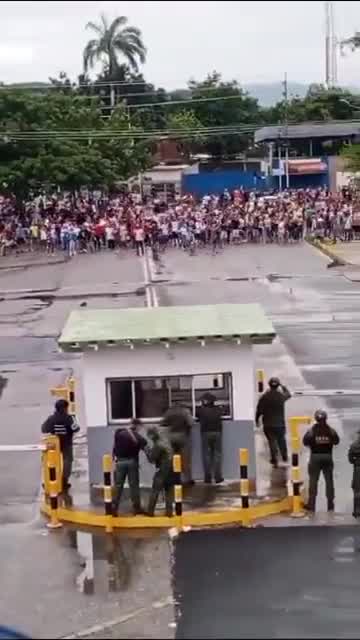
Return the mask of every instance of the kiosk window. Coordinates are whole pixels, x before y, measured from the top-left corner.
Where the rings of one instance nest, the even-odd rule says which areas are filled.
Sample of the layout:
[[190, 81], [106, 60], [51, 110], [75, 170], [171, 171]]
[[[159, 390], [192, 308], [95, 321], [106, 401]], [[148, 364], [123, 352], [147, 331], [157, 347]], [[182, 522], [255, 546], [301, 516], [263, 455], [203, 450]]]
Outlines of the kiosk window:
[[132, 380], [111, 380], [109, 383], [109, 398], [110, 420], [113, 421], [128, 420], [133, 417], [132, 386]]
[[176, 403], [180, 403], [188, 407], [194, 417], [196, 413], [196, 407], [200, 404], [202, 395], [207, 391], [212, 393], [216, 399], [216, 403], [223, 407], [223, 417], [231, 417], [232, 413], [231, 380], [231, 373], [223, 373], [219, 374], [204, 374], [192, 376], [175, 376], [163, 378], [157, 377], [140, 379], [112, 379], [107, 382], [108, 403], [109, 423], [128, 421], [135, 417], [147, 421], [160, 420], [168, 408]]

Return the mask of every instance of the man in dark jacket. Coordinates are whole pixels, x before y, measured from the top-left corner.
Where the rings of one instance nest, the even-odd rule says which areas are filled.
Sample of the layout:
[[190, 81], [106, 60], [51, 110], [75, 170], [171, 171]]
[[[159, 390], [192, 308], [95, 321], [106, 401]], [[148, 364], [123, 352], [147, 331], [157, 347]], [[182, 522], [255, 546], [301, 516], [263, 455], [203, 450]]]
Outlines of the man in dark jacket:
[[64, 399], [58, 399], [55, 404], [55, 410], [53, 414], [49, 416], [43, 424], [41, 428], [42, 433], [54, 435], [58, 437], [63, 458], [63, 487], [65, 491], [71, 487], [69, 480], [72, 472], [73, 456], [73, 437], [75, 433], [79, 432], [80, 428], [75, 418], [68, 413], [69, 405], [68, 401]]
[[261, 417], [262, 419], [264, 433], [268, 441], [270, 450], [270, 461], [275, 469], [278, 465], [278, 448], [284, 462], [288, 462], [288, 455], [286, 439], [285, 406], [286, 401], [291, 397], [289, 390], [282, 384], [278, 378], [272, 377], [269, 381], [269, 388], [260, 398], [257, 405], [255, 420], [257, 427]]
[[353, 516], [356, 518], [360, 518], [360, 431], [359, 431], [355, 440], [351, 445], [349, 449], [348, 456], [349, 461], [353, 466], [353, 473], [352, 486], [354, 502], [353, 511]]
[[193, 422], [192, 416], [188, 408], [179, 403], [176, 403], [168, 409], [164, 415], [160, 425], [167, 428], [169, 441], [172, 447], [173, 453], [181, 455], [184, 480], [184, 484], [190, 485], [194, 483], [192, 477], [192, 455], [191, 442]]
[[216, 397], [210, 393], [206, 393], [201, 397], [202, 404], [197, 410], [197, 417], [200, 423], [202, 450], [202, 457], [204, 472], [204, 482], [211, 485], [214, 476], [216, 484], [223, 482], [222, 467], [222, 414], [221, 407], [215, 405]]
[[139, 420], [134, 419], [130, 427], [117, 429], [114, 436], [113, 457], [116, 464], [115, 473], [115, 494], [113, 504], [113, 514], [117, 515], [122, 494], [126, 478], [128, 479], [130, 494], [134, 515], [144, 513], [141, 507], [140, 492], [139, 465], [139, 455], [140, 451], [145, 449], [147, 443], [146, 439], [139, 434], [137, 430], [141, 424]]
[[172, 450], [170, 445], [165, 439], [161, 437], [157, 428], [153, 427], [147, 431], [147, 435], [152, 442], [152, 446], [148, 445], [145, 450], [149, 462], [155, 465], [156, 469], [153, 479], [152, 487], [149, 499], [148, 510], [147, 512], [149, 516], [153, 516], [155, 511], [156, 506], [160, 492], [164, 490], [165, 496], [165, 507], [167, 516], [172, 518], [173, 511], [174, 476], [172, 462]]
[[316, 501], [318, 482], [321, 472], [323, 473], [326, 486], [326, 492], [328, 511], [330, 512], [334, 511], [334, 501], [335, 497], [333, 473], [334, 466], [332, 453], [333, 447], [339, 444], [339, 437], [336, 431], [328, 425], [326, 412], [318, 409], [315, 413], [315, 423], [305, 434], [303, 440], [304, 446], [309, 447], [311, 452], [308, 469], [309, 475], [309, 499], [305, 509], [311, 512], [315, 512]]

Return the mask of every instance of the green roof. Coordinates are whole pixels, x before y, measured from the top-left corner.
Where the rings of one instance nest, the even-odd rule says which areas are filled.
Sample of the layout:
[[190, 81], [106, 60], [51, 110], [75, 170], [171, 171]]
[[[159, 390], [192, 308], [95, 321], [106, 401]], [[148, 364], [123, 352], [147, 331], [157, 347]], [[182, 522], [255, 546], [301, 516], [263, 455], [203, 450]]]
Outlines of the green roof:
[[61, 348], [68, 349], [83, 349], [87, 345], [129, 343], [190, 340], [233, 339], [246, 338], [254, 342], [271, 342], [276, 335], [271, 321], [266, 317], [261, 306], [256, 304], [225, 304], [223, 305], [180, 306], [149, 308], [139, 308], [72, 311], [58, 341]]

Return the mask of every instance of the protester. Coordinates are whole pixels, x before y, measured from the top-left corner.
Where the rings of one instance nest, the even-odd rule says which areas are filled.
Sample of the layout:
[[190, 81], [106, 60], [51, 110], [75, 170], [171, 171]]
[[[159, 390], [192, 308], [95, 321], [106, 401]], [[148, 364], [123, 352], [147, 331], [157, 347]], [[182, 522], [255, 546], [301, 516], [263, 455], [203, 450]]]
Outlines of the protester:
[[161, 253], [171, 248], [186, 251], [191, 255], [207, 248], [215, 255], [219, 253], [228, 245], [259, 244], [298, 244], [307, 234], [322, 239], [349, 241], [356, 235], [357, 229], [354, 221], [359, 217], [360, 205], [358, 197], [346, 191], [332, 193], [325, 189], [315, 189], [261, 192], [236, 189], [231, 193], [226, 189], [223, 194], [206, 195], [198, 200], [191, 195], [176, 196], [166, 203], [152, 196], [141, 197], [138, 193], [125, 193], [108, 196], [93, 194], [74, 196], [57, 195], [49, 197], [43, 196], [31, 199], [20, 210], [15, 198], [0, 196], [0, 256], [27, 251], [53, 253], [61, 250], [70, 258], [79, 253], [133, 249], [139, 256], [143, 255], [145, 246], [152, 246], [155, 252]]

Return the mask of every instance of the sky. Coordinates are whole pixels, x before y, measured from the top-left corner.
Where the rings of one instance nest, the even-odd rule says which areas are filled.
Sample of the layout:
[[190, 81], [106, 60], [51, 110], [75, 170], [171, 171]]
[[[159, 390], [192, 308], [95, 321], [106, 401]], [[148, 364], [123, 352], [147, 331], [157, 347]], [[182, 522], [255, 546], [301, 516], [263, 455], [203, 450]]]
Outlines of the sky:
[[[289, 81], [308, 83], [324, 81], [324, 3], [317, 1], [203, 1], [85, 1], [1, 1], [0, 6], [1, 39], [0, 44], [0, 82], [47, 81], [49, 76], [56, 76], [64, 69], [73, 80], [81, 73], [83, 48], [91, 35], [84, 29], [88, 20], [96, 21], [102, 12], [110, 18], [126, 14], [130, 23], [141, 28], [148, 51], [147, 61], [143, 70], [146, 79], [169, 90], [185, 86], [191, 77], [201, 81], [212, 69], [220, 72], [226, 80], [237, 79], [240, 83], [271, 82], [282, 80], [286, 70]], [[341, 39], [360, 29], [360, 2], [334, 2], [337, 36]], [[339, 85], [360, 85], [360, 51], [339, 58]]]

